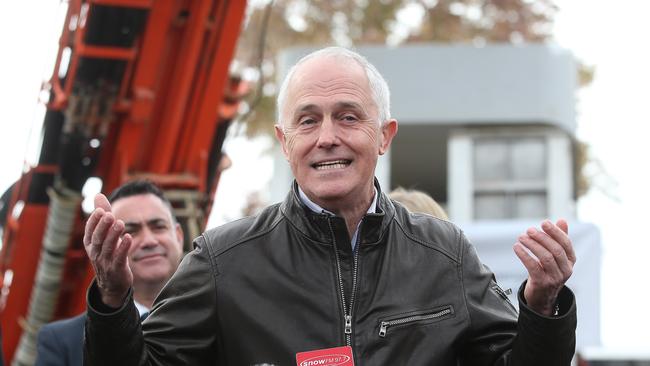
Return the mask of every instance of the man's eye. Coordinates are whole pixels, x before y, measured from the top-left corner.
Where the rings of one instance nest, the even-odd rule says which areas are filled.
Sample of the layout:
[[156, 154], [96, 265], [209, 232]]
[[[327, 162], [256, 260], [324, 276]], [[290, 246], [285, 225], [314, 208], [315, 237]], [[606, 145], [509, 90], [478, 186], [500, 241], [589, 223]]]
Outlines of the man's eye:
[[315, 124], [316, 122], [316, 120], [312, 118], [306, 118], [299, 120], [299, 125], [303, 126]]
[[354, 115], [348, 114], [341, 116], [341, 120], [349, 122], [354, 122], [358, 120], [358, 118]]
[[134, 236], [137, 232], [138, 230], [134, 228], [127, 228], [129, 227], [125, 228], [124, 233], [125, 234], [131, 234], [129, 235]]

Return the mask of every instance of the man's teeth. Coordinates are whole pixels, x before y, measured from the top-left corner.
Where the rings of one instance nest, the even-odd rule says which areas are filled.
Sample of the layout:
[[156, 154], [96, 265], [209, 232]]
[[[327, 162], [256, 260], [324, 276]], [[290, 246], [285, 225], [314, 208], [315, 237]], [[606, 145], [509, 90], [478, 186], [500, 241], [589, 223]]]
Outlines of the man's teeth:
[[318, 170], [322, 170], [335, 169], [343, 168], [347, 165], [340, 163], [336, 164], [320, 165], [316, 167]]
[[315, 167], [317, 170], [338, 169], [343, 168], [349, 165], [350, 163], [349, 161], [345, 160], [336, 160], [338, 161], [325, 162], [316, 164]]

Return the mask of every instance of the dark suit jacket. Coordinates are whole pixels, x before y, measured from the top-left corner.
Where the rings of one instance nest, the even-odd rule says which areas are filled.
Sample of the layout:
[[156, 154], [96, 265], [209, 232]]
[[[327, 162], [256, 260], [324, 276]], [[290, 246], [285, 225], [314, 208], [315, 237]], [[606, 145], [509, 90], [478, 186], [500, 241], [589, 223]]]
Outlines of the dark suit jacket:
[[38, 336], [36, 366], [83, 366], [83, 346], [84, 326], [86, 318], [85, 313], [78, 316], [50, 323], [43, 326], [40, 330]]

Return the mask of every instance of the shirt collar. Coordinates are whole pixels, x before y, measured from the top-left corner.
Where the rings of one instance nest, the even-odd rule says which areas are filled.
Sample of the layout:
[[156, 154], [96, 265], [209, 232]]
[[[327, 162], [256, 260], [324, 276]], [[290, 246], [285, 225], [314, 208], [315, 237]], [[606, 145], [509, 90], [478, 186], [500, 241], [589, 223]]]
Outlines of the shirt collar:
[[[323, 208], [309, 199], [302, 189], [298, 185], [298, 190], [299, 196], [302, 202], [310, 209], [314, 212], [319, 213], [326, 213], [331, 215], [335, 215], [335, 214]], [[367, 213], [375, 213], [377, 204], [377, 191], [376, 187], [373, 187], [374, 193], [373, 199], [370, 206], [367, 211]]]
[[141, 315], [150, 311], [150, 309], [145, 306], [134, 300], [135, 307], [136, 307], [140, 316], [143, 316]]

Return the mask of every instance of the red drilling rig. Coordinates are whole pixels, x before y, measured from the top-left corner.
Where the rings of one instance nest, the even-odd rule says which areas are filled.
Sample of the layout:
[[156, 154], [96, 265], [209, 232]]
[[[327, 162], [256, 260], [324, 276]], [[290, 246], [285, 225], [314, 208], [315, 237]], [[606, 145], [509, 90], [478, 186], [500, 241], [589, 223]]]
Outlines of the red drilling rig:
[[203, 230], [220, 176], [221, 148], [229, 125], [247, 88], [246, 84], [228, 73], [246, 8], [246, 1], [193, 0], [69, 0], [53, 75], [46, 87], [50, 94], [43, 125], [39, 163], [30, 169], [3, 195], [4, 209], [0, 218], [4, 233], [0, 261], [0, 319], [6, 364], [31, 365], [35, 360], [37, 330], [46, 322], [78, 314], [85, 310], [85, 291], [93, 276], [82, 245], [83, 226], [86, 216], [80, 207], [82, 186], [93, 176], [102, 180], [102, 192], [108, 192], [129, 179], [146, 178], [158, 183], [166, 192], [186, 233], [186, 244]]

